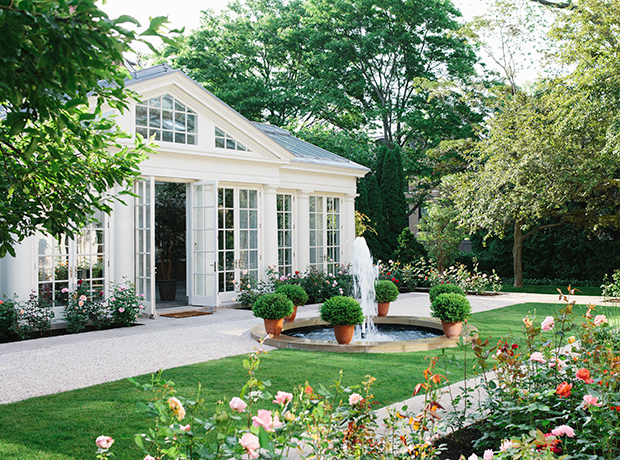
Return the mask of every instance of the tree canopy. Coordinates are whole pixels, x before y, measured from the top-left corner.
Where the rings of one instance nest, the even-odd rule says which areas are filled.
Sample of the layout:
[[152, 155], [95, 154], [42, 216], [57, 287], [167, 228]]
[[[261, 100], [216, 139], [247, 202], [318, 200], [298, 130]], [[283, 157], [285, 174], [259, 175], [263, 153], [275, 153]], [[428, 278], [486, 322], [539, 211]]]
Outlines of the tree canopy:
[[[125, 80], [129, 75], [123, 65], [123, 53], [130, 50], [131, 44], [141, 38], [125, 27], [126, 23], [137, 25], [136, 20], [127, 16], [111, 19], [95, 5], [95, 0], [14, 0], [0, 2], [0, 142], [0, 153], [3, 167], [0, 176], [0, 256], [14, 253], [13, 245], [40, 229], [54, 235], [64, 233], [72, 235], [91, 218], [95, 209], [109, 212], [112, 188], [119, 186], [121, 193], [128, 193], [132, 177], [138, 175], [138, 165], [149, 150], [141, 138], [136, 139], [134, 147], [130, 148], [120, 140], [125, 137], [109, 114], [102, 111], [104, 105], [121, 111], [126, 107], [131, 96], [125, 91]], [[166, 18], [155, 18], [141, 36], [159, 35], [158, 30]]]
[[521, 91], [503, 100], [500, 113], [490, 122], [490, 136], [477, 145], [478, 160], [473, 162], [470, 171], [449, 179], [447, 183], [453, 191], [453, 197], [461, 212], [461, 221], [471, 232], [481, 229], [490, 234], [503, 235], [511, 226], [514, 233], [513, 254], [516, 286], [522, 285], [521, 251], [524, 239], [542, 229], [573, 222], [594, 232], [605, 226], [618, 226], [620, 206], [620, 153], [618, 142], [619, 110], [617, 59], [619, 16], [609, 2], [602, 0], [583, 0], [573, 8], [561, 10], [553, 29], [554, 37], [562, 43], [561, 62], [572, 65], [575, 70], [564, 77], [541, 82], [529, 93]]

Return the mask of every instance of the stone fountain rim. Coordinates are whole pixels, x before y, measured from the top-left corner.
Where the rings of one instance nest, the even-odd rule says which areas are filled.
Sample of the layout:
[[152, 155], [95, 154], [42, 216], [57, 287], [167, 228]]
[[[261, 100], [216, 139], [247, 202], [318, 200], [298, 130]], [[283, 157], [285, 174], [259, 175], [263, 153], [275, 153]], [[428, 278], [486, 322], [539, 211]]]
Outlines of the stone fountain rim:
[[[268, 337], [262, 324], [253, 327], [250, 331], [251, 337], [258, 341], [264, 339], [264, 344], [278, 348], [301, 349], [301, 350], [346, 353], [392, 353], [421, 351], [452, 347], [457, 347], [459, 338], [448, 338], [444, 335], [432, 338], [403, 341], [386, 341], [368, 342], [354, 341], [346, 345], [339, 344], [335, 341], [313, 340], [286, 335], [286, 331], [306, 327], [330, 325], [318, 317], [310, 317], [285, 323], [281, 335], [277, 337]], [[435, 318], [403, 316], [374, 317], [375, 324], [389, 324], [424, 327], [437, 330], [442, 332], [441, 321]], [[477, 334], [477, 328], [468, 324], [463, 329], [460, 338], [470, 342]]]

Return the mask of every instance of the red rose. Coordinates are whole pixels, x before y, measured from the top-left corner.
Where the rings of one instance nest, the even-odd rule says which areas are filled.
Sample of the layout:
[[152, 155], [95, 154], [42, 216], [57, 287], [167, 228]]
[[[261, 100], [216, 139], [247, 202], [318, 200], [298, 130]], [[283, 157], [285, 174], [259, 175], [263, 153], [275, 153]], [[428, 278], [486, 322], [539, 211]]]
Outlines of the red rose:
[[573, 385], [568, 383], [565, 381], [558, 385], [556, 392], [559, 396], [560, 397], [569, 397], [571, 394], [571, 390]]
[[576, 378], [583, 381], [585, 383], [589, 384], [594, 382], [592, 378], [590, 376], [590, 372], [589, 370], [585, 368], [580, 368], [576, 373]]

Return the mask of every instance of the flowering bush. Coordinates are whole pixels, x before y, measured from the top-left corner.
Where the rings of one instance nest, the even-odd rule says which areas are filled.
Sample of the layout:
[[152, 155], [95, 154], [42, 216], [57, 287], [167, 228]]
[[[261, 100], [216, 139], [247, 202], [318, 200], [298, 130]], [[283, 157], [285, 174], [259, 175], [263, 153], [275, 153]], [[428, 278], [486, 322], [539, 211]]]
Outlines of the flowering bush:
[[6, 295], [3, 300], [0, 301], [0, 340], [8, 338], [16, 333], [18, 319], [17, 308], [16, 309], [17, 302], [16, 298], [6, 298]]
[[502, 283], [500, 277], [493, 271], [491, 275], [484, 273], [478, 272], [478, 264], [476, 263], [472, 272], [468, 271], [465, 265], [450, 266], [441, 274], [436, 270], [432, 270], [429, 277], [431, 286], [448, 283], [457, 285], [463, 289], [467, 294], [481, 294], [489, 290], [496, 292], [502, 291]]
[[274, 288], [270, 285], [261, 280], [259, 281], [248, 275], [245, 269], [239, 282], [235, 281], [235, 289], [237, 293], [236, 300], [238, 302], [246, 309], [251, 309], [258, 298], [263, 295], [273, 292]]
[[615, 299], [620, 298], [620, 270], [615, 270], [610, 281], [607, 274], [605, 275], [603, 283], [601, 286], [602, 290], [602, 296], [606, 299]]
[[[69, 293], [67, 305], [65, 307], [63, 313], [64, 318], [67, 324], [67, 331], [71, 333], [76, 333], [85, 329], [89, 320], [93, 325], [99, 329], [103, 328], [109, 325], [108, 312], [103, 302], [100, 299], [92, 297], [99, 295], [91, 293], [89, 285], [78, 279], [78, 286], [75, 292]], [[68, 288], [64, 288], [62, 293], [68, 292]]]
[[283, 284], [297, 284], [304, 288], [308, 296], [307, 303], [321, 303], [334, 296], [348, 296], [352, 295], [353, 289], [353, 277], [349, 271], [349, 267], [341, 265], [335, 273], [327, 273], [311, 268], [304, 272], [295, 271], [294, 273], [287, 275], [280, 275], [274, 267], [270, 267], [267, 272], [269, 282], [268, 283], [274, 290]]
[[131, 326], [144, 308], [142, 302], [144, 298], [143, 294], [136, 295], [135, 285], [131, 282], [125, 279], [124, 284], [113, 284], [111, 290], [113, 296], [108, 299], [109, 309], [114, 323], [123, 326]]
[[[506, 438], [521, 439], [521, 444], [533, 445], [536, 452], [548, 451], [567, 454], [574, 458], [601, 459], [617, 458], [620, 453], [620, 400], [617, 387], [620, 382], [620, 343], [605, 314], [593, 315], [594, 307], [590, 307], [579, 326], [574, 324], [573, 312], [574, 302], [568, 302], [567, 296], [561, 296], [567, 302], [555, 317], [549, 316], [538, 324], [535, 316], [528, 316], [522, 320], [526, 346], [522, 349], [516, 344], [503, 339], [494, 347], [486, 349], [479, 341], [474, 350], [478, 359], [484, 361], [493, 359], [498, 382], [489, 379], [487, 383], [488, 398], [485, 405], [488, 415], [481, 429], [485, 434], [476, 444], [481, 449], [496, 449]], [[532, 456], [523, 458], [556, 458]], [[510, 447], [506, 455], [517, 448]], [[527, 433], [525, 441], [522, 433]], [[512, 458], [501, 456], [492, 458]]]
[[[239, 395], [227, 400], [223, 399], [211, 410], [204, 407], [199, 395], [193, 402], [177, 394], [172, 383], [163, 379], [161, 371], [151, 377], [151, 382], [142, 385], [130, 378], [136, 387], [153, 395], [148, 403], [140, 403], [138, 409], [151, 419], [150, 426], [141, 434], [136, 435], [135, 442], [142, 452], [144, 460], [258, 458], [288, 458], [289, 452], [302, 453], [302, 458], [394, 459], [403, 457], [432, 459], [439, 449], [430, 442], [436, 428], [438, 404], [438, 389], [444, 377], [434, 372], [435, 359], [424, 373], [425, 380], [416, 386], [415, 393], [425, 390], [425, 408], [418, 414], [408, 414], [406, 407], [399, 411], [389, 411], [383, 422], [378, 420], [371, 391], [375, 379], [369, 376], [359, 385], [348, 387], [342, 386], [342, 374], [329, 388], [322, 385], [314, 388], [307, 383], [297, 386], [292, 392], [278, 391], [274, 395], [269, 391], [270, 384], [257, 378], [261, 350], [242, 362], [249, 374], [249, 379]], [[108, 435], [96, 438], [97, 458], [110, 458], [114, 439]]]
[[51, 303], [46, 301], [42, 301], [38, 299], [34, 291], [31, 291], [29, 298], [26, 302], [17, 304], [17, 319], [16, 332], [22, 339], [31, 337], [36, 330], [41, 334], [50, 330], [52, 321], [54, 317], [53, 307]]

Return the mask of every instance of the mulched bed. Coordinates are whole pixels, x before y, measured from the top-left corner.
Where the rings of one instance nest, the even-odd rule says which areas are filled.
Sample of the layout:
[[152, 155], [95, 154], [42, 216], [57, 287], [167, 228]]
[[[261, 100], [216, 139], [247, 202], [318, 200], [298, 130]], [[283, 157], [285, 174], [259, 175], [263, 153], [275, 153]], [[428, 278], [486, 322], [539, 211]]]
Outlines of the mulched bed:
[[[33, 333], [29, 338], [21, 339], [18, 335], [14, 334], [8, 337], [0, 338], [0, 343], [8, 343], [40, 338], [45, 337], [51, 337], [67, 335], [71, 334], [64, 328], [57, 329], [53, 329], [49, 331], [42, 333], [37, 332]], [[84, 330], [83, 330], [76, 334], [101, 330], [117, 329], [123, 327], [131, 327], [142, 326], [143, 324], [135, 323], [130, 326], [126, 326], [112, 325], [102, 328], [97, 329], [95, 326], [86, 326]]]

